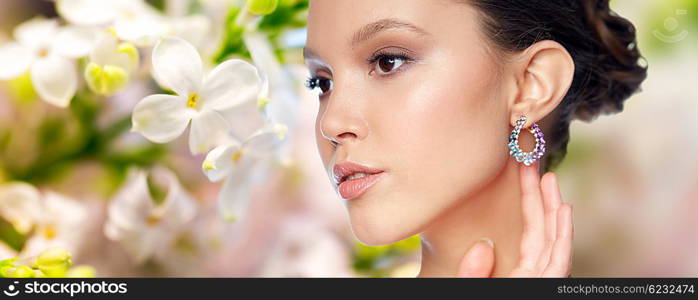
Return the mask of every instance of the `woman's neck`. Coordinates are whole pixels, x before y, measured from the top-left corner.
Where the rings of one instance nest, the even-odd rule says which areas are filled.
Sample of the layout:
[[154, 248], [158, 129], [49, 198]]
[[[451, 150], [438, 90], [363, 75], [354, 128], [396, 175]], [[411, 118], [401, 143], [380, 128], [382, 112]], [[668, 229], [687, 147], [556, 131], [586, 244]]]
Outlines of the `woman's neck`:
[[464, 255], [473, 245], [484, 237], [490, 238], [494, 242], [495, 260], [492, 276], [499, 277], [508, 274], [515, 266], [518, 261], [522, 227], [521, 203], [519, 173], [519, 164], [510, 158], [505, 168], [497, 176], [481, 190], [470, 197], [461, 201], [453, 208], [436, 218], [421, 235], [422, 245], [422, 256], [421, 269], [418, 277], [455, 277], [461, 261]]

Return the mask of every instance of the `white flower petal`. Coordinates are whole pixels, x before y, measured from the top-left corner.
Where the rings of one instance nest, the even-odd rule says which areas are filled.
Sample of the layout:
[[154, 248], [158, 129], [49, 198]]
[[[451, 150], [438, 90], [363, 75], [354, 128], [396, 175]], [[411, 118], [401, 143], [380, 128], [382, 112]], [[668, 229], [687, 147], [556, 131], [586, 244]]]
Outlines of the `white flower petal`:
[[155, 206], [149, 191], [147, 183], [147, 174], [144, 170], [138, 169], [130, 169], [126, 181], [121, 188], [110, 202], [107, 210], [108, 218], [105, 228], [105, 234], [111, 239], [118, 240], [123, 234], [127, 234], [130, 231], [141, 231], [146, 225], [146, 219]]
[[115, 223], [110, 220], [105, 223], [104, 228], [104, 234], [108, 239], [113, 240], [120, 240], [124, 238], [126, 231], [121, 228]]
[[114, 24], [114, 28], [118, 37], [123, 40], [131, 42], [141, 47], [152, 46], [156, 41], [167, 33], [168, 29], [167, 25], [164, 20], [158, 17], [145, 15], [134, 18], [121, 19]]
[[88, 27], [68, 26], [59, 30], [54, 40], [53, 41], [52, 50], [61, 55], [72, 58], [77, 58], [82, 57], [88, 54], [94, 46], [98, 33], [95, 28]]
[[22, 248], [20, 256], [25, 257], [35, 257], [45, 250], [52, 247], [57, 247], [69, 252], [70, 253], [75, 253], [79, 248], [77, 244], [71, 244], [70, 238], [69, 240], [58, 238], [48, 238], [43, 234], [34, 234], [29, 237]]
[[41, 210], [40, 193], [35, 187], [29, 184], [20, 182], [5, 184], [0, 189], [0, 215], [9, 222], [21, 233], [25, 233], [29, 232], [34, 224], [39, 221], [41, 214]]
[[51, 240], [60, 240], [77, 245], [85, 228], [85, 223], [88, 219], [88, 211], [86, 206], [74, 199], [52, 192], [46, 192], [43, 204], [43, 217], [40, 223], [45, 226], [49, 226], [53, 228], [55, 237], [46, 237]]
[[259, 158], [264, 158], [269, 156], [274, 153], [274, 151], [278, 149], [285, 138], [285, 136], [287, 129], [285, 125], [281, 124], [269, 124], [255, 133], [243, 144], [243, 148], [249, 152], [249, 154]]
[[230, 127], [229, 123], [217, 112], [213, 110], [202, 110], [197, 116], [192, 119], [192, 124], [190, 132], [189, 143], [190, 152], [193, 154], [205, 153], [207, 151], [218, 142], [222, 140], [224, 135], [226, 134]]
[[237, 140], [246, 140], [260, 128], [264, 126], [267, 122], [264, 115], [259, 110], [256, 101], [249, 101], [240, 105], [220, 112], [229, 123], [231, 128], [228, 133]]
[[224, 178], [230, 174], [234, 166], [234, 155], [240, 151], [240, 144], [225, 144], [227, 145], [222, 145], [215, 148], [208, 153], [202, 165], [202, 169], [203, 171], [210, 181], [218, 181]]
[[15, 42], [11, 42], [1, 45], [0, 46], [0, 80], [5, 80], [15, 78], [26, 72], [30, 67], [35, 57], [30, 51], [31, 50]]
[[117, 11], [114, 8], [113, 1], [109, 0], [56, 0], [56, 9], [59, 15], [74, 24], [90, 26], [93, 25], [100, 25], [110, 23], [116, 16]]
[[196, 213], [197, 208], [194, 201], [181, 185], [179, 181], [173, 172], [163, 167], [156, 167], [150, 172], [151, 176], [162, 178], [163, 182], [167, 189], [167, 194], [163, 202], [160, 206], [155, 208], [156, 213], [161, 213], [161, 218], [158, 225], [162, 226], [169, 229], [175, 229], [179, 226], [193, 219]]
[[161, 143], [166, 143], [180, 136], [187, 126], [193, 115], [193, 111], [187, 108], [179, 96], [157, 94], [144, 97], [135, 107], [132, 116], [132, 130], [141, 133], [148, 139], [154, 142]]
[[94, 47], [90, 53], [90, 61], [100, 66], [111, 65], [119, 67], [125, 70], [129, 73], [138, 67], [139, 56], [138, 51], [133, 44], [127, 43], [119, 43], [118, 39], [113, 34], [108, 32], [105, 32], [100, 35]]
[[46, 192], [44, 199], [44, 214], [49, 218], [53, 219], [53, 221], [60, 222], [74, 223], [81, 224], [87, 216], [87, 211], [86, 207], [76, 200], [54, 192]]
[[251, 191], [254, 181], [254, 164], [246, 164], [237, 169], [229, 176], [225, 180], [219, 192], [217, 201], [218, 203], [219, 212], [225, 220], [232, 221], [241, 222], [246, 215], [248, 205], [251, 195]]
[[196, 49], [190, 44], [184, 40], [176, 37], [165, 37], [154, 47], [152, 55], [153, 75], [159, 84], [176, 92], [180, 95], [187, 96], [191, 93], [199, 92], [202, 78], [202, 61]]
[[184, 191], [182, 186], [178, 182], [170, 186], [170, 189], [163, 205], [166, 205], [167, 211], [162, 220], [169, 228], [175, 228], [183, 224], [192, 220], [196, 214], [196, 204], [192, 198]]
[[55, 34], [58, 28], [58, 22], [54, 19], [46, 19], [42, 17], [35, 17], [17, 26], [14, 30], [13, 35], [18, 42], [36, 51], [42, 48], [50, 45], [55, 36]]
[[[172, 237], [183, 225], [194, 217], [196, 206], [193, 200], [184, 190], [172, 172], [164, 168], [157, 167], [148, 172], [138, 169], [131, 170], [125, 185], [110, 202], [108, 210], [108, 219], [104, 227], [104, 233], [110, 239], [119, 241], [137, 261], [141, 262], [152, 255], [160, 247], [170, 242]], [[167, 189], [167, 195], [163, 203], [156, 204], [151, 195], [148, 185], [148, 175], [156, 182], [165, 185]]]
[[95, 44], [89, 56], [90, 62], [93, 62], [99, 65], [105, 65], [110, 63], [111, 59], [114, 55], [118, 44], [118, 40], [112, 33], [108, 32], [104, 32], [99, 35]]
[[260, 73], [265, 75], [268, 79], [270, 88], [269, 93], [269, 103], [265, 106], [264, 111], [266, 118], [276, 123], [283, 123], [292, 126], [296, 123], [295, 119], [298, 114], [293, 112], [297, 111], [299, 106], [297, 97], [294, 88], [291, 84], [293, 80], [289, 80], [289, 75], [284, 69], [275, 57], [273, 47], [268, 39], [265, 35], [258, 32], [251, 32], [242, 36], [247, 47], [250, 51], [253, 61]]
[[204, 82], [202, 92], [203, 105], [207, 108], [219, 110], [224, 110], [252, 100], [256, 100], [261, 85], [261, 81], [256, 68], [251, 64], [243, 60], [235, 59], [231, 59], [222, 63], [212, 70], [207, 76]]
[[51, 55], [50, 56], [38, 59], [31, 68], [30, 75], [35, 89], [43, 100], [60, 107], [67, 107], [75, 93], [77, 89], [78, 77], [74, 63], [62, 57]]
[[179, 18], [174, 18], [170, 20], [170, 34], [183, 38], [196, 46], [201, 46], [203, 41], [207, 40], [210, 36], [211, 20], [204, 15], [193, 15]]
[[262, 74], [261, 76], [260, 74], [262, 85], [261, 83], [261, 87], [257, 96], [258, 99], [268, 99], [269, 97], [269, 80], [268, 76]]
[[133, 236], [127, 239], [123, 239], [122, 241], [134, 259], [137, 264], [142, 264], [147, 259], [153, 255], [155, 251], [155, 249], [161, 241], [162, 237], [158, 236], [159, 232], [155, 231], [151, 231], [144, 234], [135, 233], [131, 233]]

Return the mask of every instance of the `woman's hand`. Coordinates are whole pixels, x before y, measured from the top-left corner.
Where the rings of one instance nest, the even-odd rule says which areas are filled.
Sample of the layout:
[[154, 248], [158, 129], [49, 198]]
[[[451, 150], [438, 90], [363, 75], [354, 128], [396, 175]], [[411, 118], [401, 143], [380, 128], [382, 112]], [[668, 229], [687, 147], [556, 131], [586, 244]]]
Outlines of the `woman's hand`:
[[[572, 213], [572, 206], [562, 202], [557, 179], [553, 172], [549, 172], [539, 179], [538, 162], [530, 166], [521, 165], [520, 180], [522, 196], [523, 230], [520, 249], [520, 259], [517, 266], [505, 277], [569, 277], [571, 268], [573, 230]], [[491, 277], [494, 264], [494, 250], [485, 240], [475, 244], [465, 255], [459, 268], [458, 277]]]

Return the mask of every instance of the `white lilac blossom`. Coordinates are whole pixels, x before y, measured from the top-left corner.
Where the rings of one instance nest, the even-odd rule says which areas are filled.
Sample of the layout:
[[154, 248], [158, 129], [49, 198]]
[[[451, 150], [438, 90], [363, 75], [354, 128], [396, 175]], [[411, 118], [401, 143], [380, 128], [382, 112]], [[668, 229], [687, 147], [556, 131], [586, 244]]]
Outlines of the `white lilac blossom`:
[[198, 48], [204, 46], [204, 42], [210, 39], [212, 24], [210, 19], [203, 15], [188, 15], [190, 16], [174, 17], [170, 17], [166, 19], [167, 25], [167, 29], [166, 34], [179, 37], [189, 42]]
[[210, 28], [210, 20], [202, 15], [180, 16], [166, 16], [141, 0], [57, 0], [57, 8], [60, 15], [71, 23], [89, 26], [96, 26], [111, 27], [118, 38], [132, 43], [139, 47], [152, 46], [159, 39], [167, 35], [182, 37], [196, 45], [200, 44]]
[[0, 80], [4, 80], [16, 78], [29, 71], [32, 83], [41, 98], [47, 102], [60, 107], [68, 106], [78, 87], [78, 76], [74, 59], [87, 55], [92, 48], [97, 35], [93, 28], [72, 26], [59, 27], [56, 20], [41, 18], [37, 17], [19, 25], [13, 32], [15, 40], [4, 44], [0, 46]]
[[128, 0], [55, 0], [56, 4], [55, 6], [58, 14], [70, 23], [85, 26], [90, 26], [107, 25], [112, 22], [121, 14], [125, 15], [126, 10], [119, 9], [143, 2], [139, 0], [134, 1]]
[[89, 62], [86, 67], [84, 75], [87, 85], [93, 92], [103, 95], [110, 95], [120, 90], [125, 87], [131, 75], [138, 67], [139, 57], [138, 51], [133, 44], [126, 42], [119, 43], [115, 33], [109, 30], [101, 35], [89, 56]]
[[36, 222], [34, 234], [30, 236], [21, 252], [26, 255], [35, 255], [47, 248], [52, 247], [59, 247], [67, 250], [72, 253], [77, 253], [85, 236], [86, 230], [85, 225], [88, 218], [88, 210], [86, 206], [76, 200], [60, 194], [51, 191], [44, 193], [40, 215], [41, 216]]
[[[107, 237], [112, 240], [119, 241], [134, 258], [136, 262], [140, 263], [154, 254], [159, 247], [169, 248], [173, 238], [184, 225], [195, 217], [197, 208], [196, 203], [182, 187], [176, 177], [171, 171], [161, 168], [157, 168], [150, 172], [139, 169], [133, 169], [129, 174], [127, 181], [123, 187], [111, 201], [108, 208], [108, 217], [104, 230]], [[160, 201], [154, 197], [148, 182], [148, 175], [154, 180], [161, 179], [165, 193]]]
[[153, 44], [156, 40], [167, 32], [167, 23], [158, 11], [141, 0], [57, 0], [56, 3], [57, 10], [60, 15], [71, 23], [86, 26], [112, 26], [119, 39], [128, 41], [140, 46], [148, 46]]
[[29, 235], [27, 241], [21, 252], [25, 255], [34, 255], [46, 248], [55, 246], [68, 249], [72, 252], [76, 251], [83, 237], [85, 222], [88, 216], [87, 208], [79, 202], [73, 199], [54, 192], [47, 192], [43, 195], [33, 186], [27, 183], [19, 182], [11, 182], [0, 187], [0, 215], [11, 223], [18, 232]]
[[19, 182], [14, 182], [3, 185], [0, 189], [0, 216], [11, 224], [19, 233], [26, 234], [32, 229], [35, 223], [40, 217], [41, 206], [40, 193], [35, 187], [30, 184]]
[[203, 72], [202, 60], [194, 47], [184, 40], [176, 37], [166, 37], [155, 46], [152, 56], [152, 75], [161, 85], [174, 91], [177, 95], [156, 94], [145, 97], [135, 106], [132, 117], [132, 130], [140, 133], [153, 142], [166, 143], [180, 136], [190, 123], [189, 148], [191, 153], [195, 154], [207, 152], [220, 137], [225, 135], [233, 127], [229, 114], [243, 104], [255, 100], [259, 91], [260, 79], [256, 69], [253, 65], [243, 60], [235, 59], [228, 60], [217, 66], [204, 77]]
[[[289, 140], [293, 140], [292, 135], [297, 122], [299, 105], [296, 92], [291, 84], [294, 81], [287, 69], [284, 69], [275, 56], [273, 48], [268, 38], [259, 32], [250, 31], [243, 34], [243, 40], [246, 46], [249, 50], [254, 63], [264, 80], [264, 86], [258, 97], [259, 109], [263, 112], [264, 116], [269, 122], [286, 124], [290, 129], [289, 132]], [[291, 143], [285, 143], [278, 151], [279, 160], [284, 164], [290, 163], [291, 159]]]
[[214, 181], [224, 180], [218, 198], [219, 211], [227, 221], [236, 221], [245, 212], [250, 195], [250, 189], [254, 186], [261, 164], [271, 157], [284, 139], [287, 129], [284, 124], [269, 124], [259, 129], [241, 143], [231, 139], [229, 142], [215, 148], [208, 153], [202, 165], [203, 170], [209, 180]]

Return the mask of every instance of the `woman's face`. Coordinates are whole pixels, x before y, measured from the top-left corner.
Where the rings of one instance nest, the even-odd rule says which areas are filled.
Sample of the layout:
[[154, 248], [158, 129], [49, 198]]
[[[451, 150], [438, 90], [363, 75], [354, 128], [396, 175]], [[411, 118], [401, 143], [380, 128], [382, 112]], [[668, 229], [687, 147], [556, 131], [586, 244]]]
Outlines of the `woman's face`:
[[[500, 67], [486, 48], [485, 40], [478, 26], [476, 11], [472, 7], [449, 0], [381, 0], [311, 0], [306, 51], [306, 62], [317, 89], [321, 92], [316, 124], [317, 145], [328, 173], [348, 209], [353, 232], [359, 240], [368, 245], [375, 245], [391, 243], [421, 232], [433, 221], [460, 201], [477, 192], [502, 170], [508, 159], [507, 138], [510, 132], [507, 104], [501, 93], [497, 74]], [[335, 184], [332, 173], [336, 165], [345, 162], [356, 163], [383, 172], [346, 185], [342, 188]], [[371, 185], [365, 189], [359, 189], [363, 185]]]

